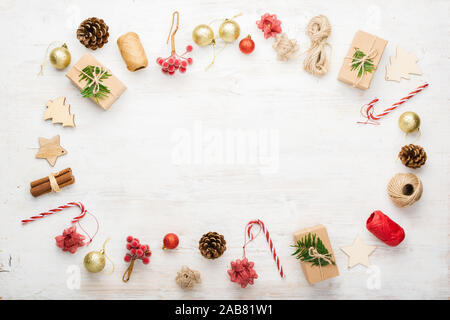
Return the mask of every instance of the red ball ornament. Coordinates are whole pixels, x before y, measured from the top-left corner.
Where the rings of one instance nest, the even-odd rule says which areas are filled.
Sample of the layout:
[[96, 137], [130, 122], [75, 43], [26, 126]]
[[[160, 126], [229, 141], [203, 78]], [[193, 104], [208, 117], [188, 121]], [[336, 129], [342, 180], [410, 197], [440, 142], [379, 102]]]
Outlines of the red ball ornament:
[[167, 234], [166, 234], [163, 240], [163, 250], [168, 249], [175, 249], [178, 245], [179, 243], [179, 239], [177, 235], [173, 233], [169, 233]]
[[245, 54], [249, 54], [253, 52], [255, 48], [255, 44], [250, 35], [248, 35], [248, 36], [240, 41], [239, 46], [240, 51]]

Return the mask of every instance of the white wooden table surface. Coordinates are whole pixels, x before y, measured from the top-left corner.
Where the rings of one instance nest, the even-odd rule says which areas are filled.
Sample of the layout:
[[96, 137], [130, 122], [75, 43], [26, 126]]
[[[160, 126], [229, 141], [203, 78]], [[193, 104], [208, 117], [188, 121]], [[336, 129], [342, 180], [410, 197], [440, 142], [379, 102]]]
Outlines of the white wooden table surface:
[[[445, 299], [449, 297], [448, 258], [449, 176], [449, 38], [449, 1], [181, 1], [54, 1], [2, 0], [0, 4], [0, 26], [2, 33], [0, 88], [1, 119], [0, 126], [0, 256], [7, 272], [0, 272], [0, 299], [41, 299], [323, 299]], [[36, 77], [46, 46], [55, 39], [67, 42], [75, 63], [87, 50], [76, 40], [75, 29], [83, 19], [93, 16], [102, 17], [110, 27], [110, 42], [92, 54], [115, 73], [129, 88], [107, 113], [93, 103], [83, 99], [65, 75], [48, 65], [44, 77]], [[241, 36], [251, 34], [257, 45], [254, 53], [246, 57], [238, 51], [237, 42], [224, 49], [211, 70], [204, 72], [213, 49], [194, 46], [193, 65], [185, 75], [163, 76], [154, 59], [169, 55], [170, 49], [165, 43], [174, 9], [182, 13], [176, 43], [179, 51], [192, 42], [191, 33], [195, 25], [240, 14]], [[302, 57], [287, 63], [278, 61], [269, 41], [254, 24], [264, 12], [277, 13], [288, 36], [298, 39], [302, 53], [311, 44], [304, 31], [310, 18], [321, 13], [329, 17], [333, 30], [329, 41], [333, 48], [330, 72], [320, 80], [301, 70]], [[429, 155], [426, 165], [415, 172], [425, 184], [423, 198], [413, 206], [405, 209], [395, 208], [386, 195], [387, 182], [397, 172], [411, 172], [395, 158], [406, 139], [396, 124], [401, 112], [415, 111], [422, 117], [422, 135], [419, 141]], [[292, 232], [319, 222], [327, 226], [341, 276], [309, 287], [298, 262], [291, 255]], [[354, 34], [359, 28], [389, 41], [370, 89], [362, 92], [335, 79]], [[74, 209], [23, 227], [19, 220], [69, 201], [82, 201], [101, 222], [100, 232], [92, 244], [73, 255], [57, 249], [54, 239], [78, 212]], [[263, 237], [248, 246], [247, 255], [260, 275], [253, 286], [243, 289], [229, 281], [226, 271], [231, 261], [241, 257], [245, 223], [255, 218], [263, 219], [270, 231], [288, 277], [281, 281]], [[258, 148], [268, 148], [268, 158], [243, 159], [243, 163], [208, 163], [206, 157], [194, 158], [201, 152], [228, 153], [217, 137], [241, 129], [244, 134], [262, 133]], [[358, 126], [360, 106], [378, 96], [377, 111], [389, 105], [426, 80], [431, 86], [381, 122], [381, 126]], [[399, 83], [384, 81], [384, 68], [398, 44], [419, 57], [423, 75]], [[406, 239], [397, 247], [387, 247], [366, 230], [365, 221], [373, 210], [382, 210], [406, 230]], [[147, 69], [131, 74], [126, 68], [115, 42], [118, 37], [129, 30], [139, 33], [150, 62]], [[29, 192], [29, 182], [70, 166], [77, 182], [59, 193], [33, 198]], [[150, 265], [137, 264], [129, 283], [123, 284], [125, 237], [131, 234], [150, 244], [153, 254]], [[99, 248], [107, 237], [113, 238], [106, 248], [117, 266], [114, 275], [87, 274], [82, 265], [85, 253]], [[358, 233], [366, 243], [379, 246], [370, 258], [373, 267], [347, 269], [347, 257], [338, 247], [350, 245]], [[46, 101], [64, 95], [75, 116], [76, 128], [64, 128], [42, 119]], [[224, 235], [229, 246], [222, 258], [212, 261], [202, 258], [197, 247], [201, 234], [214, 230]], [[52, 169], [45, 160], [35, 159], [39, 136], [50, 138], [59, 133], [62, 145], [69, 151]], [[192, 291], [182, 291], [173, 279], [183, 264], [200, 271], [204, 282]], [[178, 250], [164, 253], [160, 247], [164, 234], [175, 231], [182, 239]], [[173, 153], [192, 150], [192, 158], [174, 159]], [[92, 229], [93, 221], [86, 217], [84, 225]], [[243, 146], [244, 157], [251, 147]], [[266, 160], [272, 170], [264, 170]], [[80, 288], [75, 284], [80, 275]]]

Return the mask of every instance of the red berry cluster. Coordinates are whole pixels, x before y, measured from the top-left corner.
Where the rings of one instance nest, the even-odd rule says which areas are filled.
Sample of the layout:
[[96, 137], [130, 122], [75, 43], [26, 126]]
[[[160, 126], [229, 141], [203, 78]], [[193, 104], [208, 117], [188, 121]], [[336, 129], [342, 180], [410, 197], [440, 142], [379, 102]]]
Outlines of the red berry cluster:
[[187, 45], [185, 53], [179, 56], [176, 52], [172, 52], [172, 54], [168, 58], [164, 58], [158, 57], [156, 61], [162, 68], [162, 72], [171, 75], [173, 75], [177, 69], [181, 73], [185, 73], [188, 65], [190, 65], [194, 62], [192, 58], [186, 58], [185, 55], [193, 50], [193, 48], [191, 45]]
[[126, 240], [127, 240], [127, 244], [126, 247], [129, 251], [130, 252], [126, 254], [124, 258], [125, 262], [129, 262], [132, 260], [141, 259], [144, 264], [148, 264], [150, 261], [151, 252], [149, 246], [150, 245], [142, 245], [137, 238], [133, 238], [132, 236], [128, 236]]

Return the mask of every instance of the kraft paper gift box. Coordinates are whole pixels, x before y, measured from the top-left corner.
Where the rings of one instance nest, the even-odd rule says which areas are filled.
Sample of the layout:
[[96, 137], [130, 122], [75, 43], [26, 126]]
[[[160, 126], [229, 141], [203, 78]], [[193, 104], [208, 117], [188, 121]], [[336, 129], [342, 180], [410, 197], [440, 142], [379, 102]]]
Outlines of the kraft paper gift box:
[[303, 261], [300, 260], [301, 266], [307, 281], [310, 285], [324, 280], [338, 276], [339, 274], [338, 268], [335, 262], [335, 258], [328, 235], [326, 227], [320, 224], [315, 226], [308, 228], [303, 229], [294, 233], [294, 240], [296, 244], [297, 241], [302, 239], [310, 233], [311, 235], [315, 235], [321, 240], [328, 251], [327, 259], [334, 262], [335, 264], [330, 264], [323, 266], [317, 265], [313, 265], [313, 262]]
[[105, 110], [108, 110], [112, 105], [121, 95], [126, 89], [126, 87], [110, 70], [105, 68], [101, 63], [88, 53], [86, 53], [79, 61], [75, 63], [72, 67], [65, 75], [81, 90], [85, 88], [87, 81], [85, 80], [80, 80], [80, 74], [82, 74], [82, 70], [87, 66], [95, 66], [107, 71], [112, 74], [109, 78], [101, 80], [101, 84], [105, 85], [110, 90], [109, 94], [105, 97], [97, 99], [94, 97], [89, 98]]
[[[380, 61], [385, 48], [387, 44], [387, 41], [374, 35], [373, 35], [360, 30], [356, 32], [351, 45], [344, 60], [343, 64], [338, 75], [338, 80], [359, 88], [364, 90], [369, 88], [373, 77]], [[374, 66], [374, 70], [371, 72], [366, 72], [359, 76], [358, 75], [358, 69], [352, 70], [352, 64], [359, 61], [354, 59], [355, 50], [361, 50], [365, 55], [362, 59], [370, 59], [370, 61]]]

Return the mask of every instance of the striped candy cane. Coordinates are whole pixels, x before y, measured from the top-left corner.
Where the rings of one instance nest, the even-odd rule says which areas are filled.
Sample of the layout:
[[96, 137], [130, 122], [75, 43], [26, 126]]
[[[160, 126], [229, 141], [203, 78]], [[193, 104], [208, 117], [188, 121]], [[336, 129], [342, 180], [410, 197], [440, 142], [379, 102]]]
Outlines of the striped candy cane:
[[[249, 222], [246, 227], [245, 242], [243, 247], [244, 253], [244, 258], [245, 256], [245, 248], [247, 244], [256, 238], [256, 237], [261, 231], [264, 233], [266, 240], [268, 243], [272, 254], [277, 266], [279, 272], [281, 277], [285, 277], [285, 276], [282, 265], [281, 266], [280, 260], [277, 254], [272, 240], [267, 229], [262, 221], [258, 219], [259, 220], [254, 220]], [[258, 225], [260, 228], [257, 234], [255, 236], [252, 230], [253, 226], [256, 226], [254, 225]], [[247, 243], [246, 239], [247, 235], [249, 239]]]
[[380, 99], [375, 99], [365, 105], [361, 109], [361, 115], [368, 120], [364, 122], [359, 122], [357, 123], [369, 124], [373, 124], [377, 125], [380, 123], [376, 122], [393, 111], [407, 101], [430, 85], [426, 83], [418, 87], [413, 91], [406, 96], [401, 99], [390, 107], [385, 109], [383, 112], [377, 115], [374, 115], [374, 106]]
[[84, 206], [81, 202], [70, 202], [65, 205], [60, 206], [58, 207], [31, 217], [27, 219], [20, 221], [24, 224], [41, 219], [45, 217], [59, 212], [67, 208], [76, 207], [77, 207], [82, 211], [79, 215], [72, 219], [72, 223], [76, 223], [86, 215], [87, 211]]

